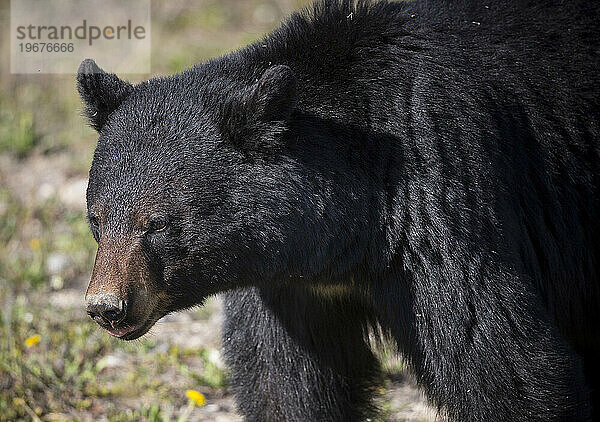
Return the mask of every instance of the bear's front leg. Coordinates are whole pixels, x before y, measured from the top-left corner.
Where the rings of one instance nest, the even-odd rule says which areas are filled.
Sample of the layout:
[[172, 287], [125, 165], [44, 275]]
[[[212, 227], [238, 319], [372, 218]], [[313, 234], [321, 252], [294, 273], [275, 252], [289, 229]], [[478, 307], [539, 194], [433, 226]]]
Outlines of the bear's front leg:
[[[412, 274], [391, 278], [378, 286], [378, 293], [374, 295], [378, 309], [383, 310], [381, 324], [390, 330], [414, 368], [419, 382], [425, 389], [430, 400], [444, 411], [452, 421], [494, 422], [515, 421], [591, 421], [588, 392], [584, 382], [581, 360], [561, 336], [535, 294], [532, 283], [523, 276], [519, 277], [488, 259], [461, 266], [448, 259], [442, 266], [428, 262], [414, 263]], [[399, 283], [398, 278], [405, 280], [402, 290], [393, 290]], [[428, 273], [418, 270], [427, 267]], [[398, 309], [404, 311], [400, 319]]]
[[320, 298], [306, 289], [288, 286], [277, 289], [249, 289], [227, 293], [225, 299], [225, 320], [223, 338], [226, 360], [231, 372], [231, 381], [240, 413], [249, 421], [359, 421], [371, 416], [375, 410], [371, 401], [373, 390], [380, 378], [379, 365], [366, 341], [365, 330], [368, 313], [362, 306], [348, 298]]

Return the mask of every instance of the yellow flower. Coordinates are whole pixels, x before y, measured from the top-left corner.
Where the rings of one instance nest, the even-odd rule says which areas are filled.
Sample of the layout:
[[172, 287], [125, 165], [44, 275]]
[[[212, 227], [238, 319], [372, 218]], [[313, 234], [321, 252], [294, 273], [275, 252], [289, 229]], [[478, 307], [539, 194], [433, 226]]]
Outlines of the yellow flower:
[[41, 243], [40, 239], [36, 237], [37, 238], [32, 238], [29, 243], [30, 248], [35, 251], [36, 250], [40, 249]]
[[197, 391], [193, 390], [186, 390], [186, 396], [196, 405], [200, 406], [204, 406], [206, 402], [205, 396], [201, 393]]
[[32, 347], [41, 341], [41, 337], [38, 333], [27, 338], [24, 343], [26, 347], [30, 348]]
[[25, 405], [25, 400], [19, 397], [20, 398], [13, 398], [13, 404], [16, 406], [21, 406]]

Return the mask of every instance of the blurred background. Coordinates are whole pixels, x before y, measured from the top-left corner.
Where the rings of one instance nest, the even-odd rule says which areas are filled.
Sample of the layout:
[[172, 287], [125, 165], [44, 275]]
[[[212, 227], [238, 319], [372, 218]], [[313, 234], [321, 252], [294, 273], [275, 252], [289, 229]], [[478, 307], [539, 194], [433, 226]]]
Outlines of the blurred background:
[[[73, 75], [10, 75], [9, 53], [10, 1], [0, 0], [1, 53], [0, 66], [0, 421], [53, 421], [70, 420], [95, 421], [239, 421], [227, 384], [227, 372], [222, 363], [219, 345], [221, 310], [218, 298], [211, 300], [206, 307], [167, 317], [142, 339], [127, 343], [115, 340], [89, 320], [83, 309], [83, 297], [92, 265], [96, 247], [85, 218], [85, 192], [88, 172], [96, 140], [96, 133], [85, 125]], [[307, 5], [307, 0], [184, 0], [152, 3], [152, 76], [179, 72], [196, 63], [240, 47], [262, 37], [290, 13]], [[402, 362], [383, 349], [384, 365], [388, 379], [377, 400], [383, 410], [381, 420], [432, 420], [434, 416], [404, 370]], [[122, 75], [134, 83], [146, 79], [151, 75]]]

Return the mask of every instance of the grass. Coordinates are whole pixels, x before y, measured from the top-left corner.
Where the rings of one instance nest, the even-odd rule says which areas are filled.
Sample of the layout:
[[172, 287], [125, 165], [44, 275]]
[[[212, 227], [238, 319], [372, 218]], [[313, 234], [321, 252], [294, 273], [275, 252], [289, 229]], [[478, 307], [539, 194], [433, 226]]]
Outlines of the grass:
[[5, 247], [0, 249], [0, 279], [12, 286], [18, 291], [41, 287], [51, 276], [45, 268], [50, 255], [68, 257], [68, 267], [61, 270], [61, 277], [72, 279], [86, 275], [89, 270], [96, 248], [95, 242], [89, 233], [84, 212], [69, 210], [60, 203], [56, 197], [31, 205], [25, 204], [6, 188], [0, 188], [0, 241]]
[[34, 128], [34, 121], [32, 113], [26, 111], [19, 114], [11, 114], [10, 108], [0, 103], [0, 152], [9, 152], [20, 158], [28, 155], [36, 145], [39, 139]]
[[[217, 394], [226, 387], [226, 375], [223, 369], [213, 363], [210, 358], [212, 350], [204, 348], [184, 348], [177, 346], [168, 346], [153, 338], [131, 343], [122, 342], [111, 338], [78, 311], [61, 309], [50, 306], [35, 306], [44, 299], [40, 294], [16, 295], [4, 285], [0, 289], [1, 308], [0, 321], [0, 421], [30, 420], [31, 414], [64, 420], [76, 419], [87, 413], [102, 415], [113, 421], [144, 419], [151, 420], [167, 420], [165, 415], [172, 414], [187, 403], [185, 396], [185, 388], [203, 388], [208, 396]], [[136, 410], [118, 404], [129, 400], [140, 402]], [[26, 341], [38, 334], [40, 341], [32, 345]]]

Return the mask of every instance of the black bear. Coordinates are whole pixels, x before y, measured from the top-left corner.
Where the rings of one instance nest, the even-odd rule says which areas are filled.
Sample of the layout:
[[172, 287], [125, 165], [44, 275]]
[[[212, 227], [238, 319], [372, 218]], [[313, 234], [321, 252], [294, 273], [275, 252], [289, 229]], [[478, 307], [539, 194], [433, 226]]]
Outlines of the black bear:
[[367, 336], [372, 330], [397, 344], [432, 403], [449, 419], [460, 421], [582, 421], [600, 418], [600, 308], [600, 5], [594, 1], [447, 1], [381, 2], [328, 0], [294, 16], [263, 40], [175, 75], [132, 85], [85, 60], [78, 71], [78, 87], [92, 125], [99, 133], [87, 194], [89, 222], [99, 248], [86, 298], [88, 314], [113, 335], [128, 340], [142, 336], [162, 315], [199, 304], [208, 296], [227, 291], [223, 344], [240, 413], [252, 421], [358, 421], [374, 416], [373, 393], [382, 377]]

